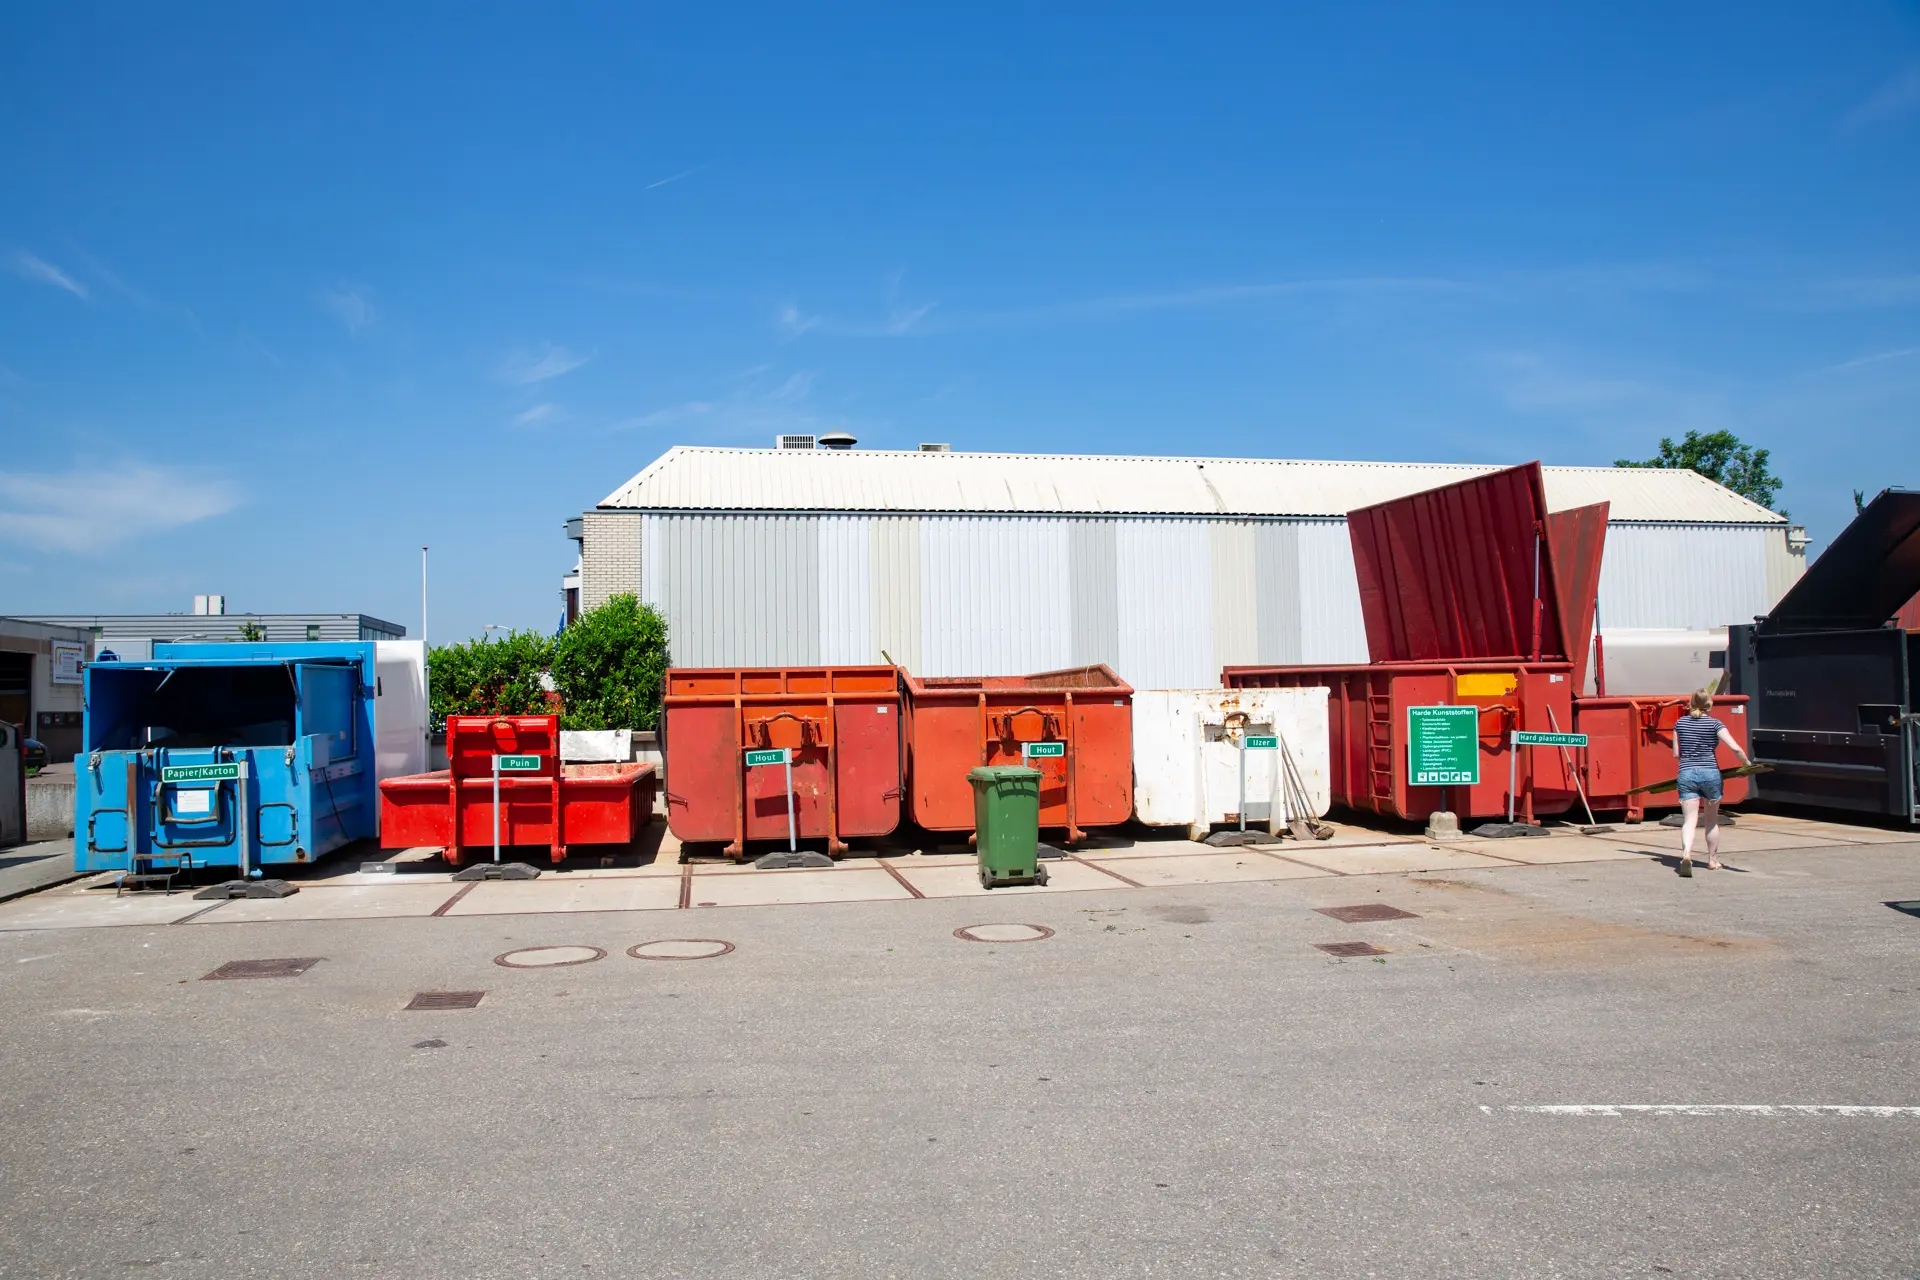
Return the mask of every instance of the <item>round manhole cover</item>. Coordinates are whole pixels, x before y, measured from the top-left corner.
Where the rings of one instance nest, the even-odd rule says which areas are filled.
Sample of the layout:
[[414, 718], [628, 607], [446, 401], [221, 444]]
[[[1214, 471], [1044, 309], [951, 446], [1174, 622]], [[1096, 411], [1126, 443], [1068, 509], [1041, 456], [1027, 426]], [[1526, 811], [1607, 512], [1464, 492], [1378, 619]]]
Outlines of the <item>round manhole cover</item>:
[[557, 967], [587, 963], [604, 958], [607, 954], [605, 949], [589, 945], [562, 945], [518, 949], [496, 956], [494, 962], [498, 965], [511, 968], [532, 968]]
[[732, 943], [716, 939], [664, 939], [640, 943], [628, 949], [627, 954], [633, 958], [647, 960], [694, 960], [719, 957], [736, 950]]
[[964, 941], [987, 943], [1010, 943], [1040, 941], [1054, 936], [1054, 930], [1046, 926], [1016, 923], [969, 925], [955, 930], [954, 936]]

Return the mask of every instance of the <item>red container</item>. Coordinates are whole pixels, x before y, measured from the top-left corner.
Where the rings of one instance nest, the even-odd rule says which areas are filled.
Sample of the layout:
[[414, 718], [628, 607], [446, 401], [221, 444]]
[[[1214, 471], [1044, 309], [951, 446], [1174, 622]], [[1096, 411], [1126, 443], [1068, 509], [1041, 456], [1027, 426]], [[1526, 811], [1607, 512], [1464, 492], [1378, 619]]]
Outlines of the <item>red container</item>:
[[[1082, 839], [1085, 828], [1126, 823], [1132, 812], [1132, 688], [1103, 665], [1016, 676], [906, 678], [912, 819], [927, 831], [974, 831], [974, 792], [966, 774], [977, 766], [1025, 763], [1040, 770], [1040, 827], [1065, 830], [1068, 843]], [[1023, 742], [1064, 743], [1064, 754], [1023, 759]]]
[[[1515, 761], [1509, 737], [1514, 730], [1570, 732], [1573, 724], [1572, 663], [1389, 663], [1325, 667], [1227, 667], [1221, 677], [1226, 688], [1322, 687], [1329, 688], [1330, 792], [1333, 803], [1360, 811], [1418, 820], [1445, 808], [1464, 818], [1506, 817], [1510, 771], [1515, 780], [1514, 809], [1524, 819], [1561, 813], [1578, 803], [1573, 777], [1559, 751], [1522, 747]], [[1442, 788], [1408, 784], [1407, 708], [1443, 705], [1479, 707], [1479, 783]]]
[[[1634, 788], [1674, 779], [1678, 771], [1673, 745], [1673, 727], [1686, 712], [1687, 696], [1647, 695], [1635, 697], [1588, 697], [1577, 700], [1575, 711], [1577, 731], [1590, 735], [1590, 747], [1573, 754], [1584, 758], [1584, 781], [1594, 810], [1623, 811], [1628, 821], [1639, 821], [1648, 808], [1671, 808], [1680, 805], [1676, 790], [1628, 795]], [[1747, 697], [1741, 695], [1719, 695], [1714, 698], [1712, 712], [1744, 750], [1748, 745]], [[1749, 780], [1744, 777], [1725, 780], [1723, 804], [1736, 804], [1750, 797]], [[1738, 758], [1723, 746], [1718, 749], [1718, 764], [1724, 769], [1738, 765]]]
[[895, 666], [720, 669], [670, 669], [666, 676], [664, 749], [669, 827], [684, 842], [725, 842], [725, 854], [739, 859], [747, 841], [788, 839], [786, 771], [782, 766], [745, 767], [744, 754], [748, 749], [791, 748], [795, 824], [800, 838], [825, 838], [831, 856], [846, 851], [845, 838], [887, 836], [899, 825], [903, 788], [900, 674]]
[[495, 812], [492, 765], [493, 755], [530, 755], [538, 758], [537, 770], [506, 772], [500, 776], [498, 810], [500, 847], [546, 845], [555, 864], [562, 861], [571, 845], [632, 844], [651, 817], [656, 786], [655, 770], [651, 764], [605, 764], [559, 765], [557, 716], [449, 717], [447, 724], [448, 770], [387, 779], [380, 784], [382, 848], [440, 846], [448, 863], [458, 865], [472, 850], [493, 848]]

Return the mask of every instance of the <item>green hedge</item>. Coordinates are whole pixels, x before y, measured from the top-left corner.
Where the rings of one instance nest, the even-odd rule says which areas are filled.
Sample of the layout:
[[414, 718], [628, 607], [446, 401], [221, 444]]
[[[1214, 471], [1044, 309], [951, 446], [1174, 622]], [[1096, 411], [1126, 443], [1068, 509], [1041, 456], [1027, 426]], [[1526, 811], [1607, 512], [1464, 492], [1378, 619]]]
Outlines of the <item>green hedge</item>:
[[432, 648], [429, 660], [431, 714], [436, 726], [454, 714], [536, 714], [550, 711], [549, 681], [562, 700], [562, 726], [569, 729], [656, 729], [668, 659], [667, 627], [660, 613], [629, 595], [616, 596], [583, 615], [556, 638], [533, 632], [512, 632], [507, 637]]

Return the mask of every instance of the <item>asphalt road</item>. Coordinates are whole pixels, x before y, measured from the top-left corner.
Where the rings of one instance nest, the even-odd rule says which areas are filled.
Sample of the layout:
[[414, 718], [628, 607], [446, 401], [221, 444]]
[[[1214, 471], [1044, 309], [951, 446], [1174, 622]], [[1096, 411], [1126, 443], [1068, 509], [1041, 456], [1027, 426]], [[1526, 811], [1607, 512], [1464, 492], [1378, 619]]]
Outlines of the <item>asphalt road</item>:
[[[1580, 1103], [1861, 1104], [1920, 1107], [1920, 920], [1882, 904], [1920, 896], [1920, 844], [1740, 855], [1741, 869], [1680, 880], [1652, 860], [1091, 894], [646, 913], [70, 930], [0, 935], [0, 1077], [6, 1089], [0, 1276], [758, 1277], [1203, 1276], [1920, 1276], [1920, 1114], [1548, 1115], [1505, 1108]], [[727, 939], [737, 950], [712, 960], [642, 962], [624, 948], [668, 932]], [[606, 948], [607, 959], [566, 968], [508, 970], [492, 959], [510, 948], [579, 943]], [[300, 978], [200, 981], [229, 959], [323, 957]], [[986, 921], [1032, 921], [1057, 932], [1035, 943], [968, 944], [953, 929]], [[485, 989], [472, 1011], [402, 1012], [416, 990]], [[1390, 903], [1416, 918], [1346, 925], [1314, 907]], [[1363, 939], [1387, 955], [1336, 961], [1311, 944]]]

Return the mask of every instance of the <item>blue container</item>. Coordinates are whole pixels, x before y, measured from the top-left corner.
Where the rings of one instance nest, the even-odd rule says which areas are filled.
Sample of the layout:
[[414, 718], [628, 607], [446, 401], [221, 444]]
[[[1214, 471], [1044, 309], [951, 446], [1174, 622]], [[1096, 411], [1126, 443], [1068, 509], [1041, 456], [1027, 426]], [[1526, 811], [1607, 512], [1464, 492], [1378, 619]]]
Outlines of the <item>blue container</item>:
[[[81, 871], [131, 869], [134, 858], [189, 853], [195, 866], [246, 867], [311, 862], [353, 841], [377, 835], [378, 805], [374, 708], [378, 684], [374, 643], [156, 643], [152, 660], [89, 663], [85, 669], [84, 751], [76, 758], [75, 865]], [[232, 765], [245, 763], [245, 779], [223, 778]]]

